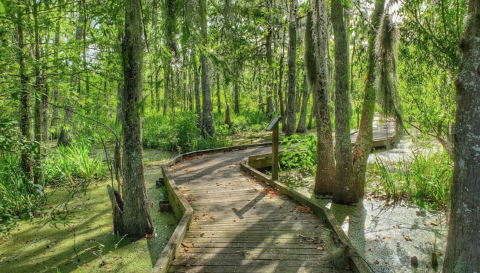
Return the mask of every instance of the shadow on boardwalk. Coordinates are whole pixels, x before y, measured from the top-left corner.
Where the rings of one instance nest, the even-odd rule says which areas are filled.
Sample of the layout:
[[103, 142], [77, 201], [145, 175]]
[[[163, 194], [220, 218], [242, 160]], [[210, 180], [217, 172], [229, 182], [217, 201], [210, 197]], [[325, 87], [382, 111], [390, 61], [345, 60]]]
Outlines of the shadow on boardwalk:
[[179, 188], [194, 210], [194, 219], [183, 241], [181, 249], [177, 252], [169, 270], [171, 272], [349, 272], [345, 268], [348, 262], [341, 249], [332, 240], [331, 233], [324, 222], [313, 214], [306, 208], [300, 206], [286, 196], [281, 195], [271, 188], [240, 171], [240, 161], [248, 155], [268, 152], [271, 147], [221, 153], [190, 158], [179, 164], [172, 167], [171, 171]]

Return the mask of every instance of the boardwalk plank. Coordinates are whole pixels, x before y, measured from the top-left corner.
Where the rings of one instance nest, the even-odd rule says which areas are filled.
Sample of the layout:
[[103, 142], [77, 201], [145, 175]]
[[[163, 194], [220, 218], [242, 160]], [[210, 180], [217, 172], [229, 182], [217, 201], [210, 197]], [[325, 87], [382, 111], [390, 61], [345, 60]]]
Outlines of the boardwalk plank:
[[[330, 255], [326, 255], [329, 250], [320, 238], [331, 235], [323, 220], [310, 213], [300, 213], [302, 207], [287, 197], [280, 194], [269, 187], [241, 173], [236, 164], [247, 155], [251, 154], [253, 150], [231, 152], [203, 156], [184, 161], [170, 170], [180, 190], [194, 210], [193, 220], [180, 248], [168, 272], [335, 272], [344, 272], [344, 269], [333, 269]], [[269, 151], [270, 147], [255, 150], [256, 153], [264, 153]]]

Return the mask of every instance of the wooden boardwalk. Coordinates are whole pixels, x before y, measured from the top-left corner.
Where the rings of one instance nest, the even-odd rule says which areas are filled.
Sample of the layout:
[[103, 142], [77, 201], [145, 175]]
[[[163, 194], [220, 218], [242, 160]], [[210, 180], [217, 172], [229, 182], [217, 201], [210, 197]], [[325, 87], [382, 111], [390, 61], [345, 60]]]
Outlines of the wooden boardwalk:
[[170, 171], [182, 193], [194, 209], [193, 221], [168, 271], [170, 272], [350, 272], [345, 269], [348, 260], [332, 256], [334, 244], [330, 242], [331, 234], [325, 223], [304, 207], [300, 206], [289, 198], [279, 194], [271, 188], [240, 171], [240, 161], [248, 155], [271, 151], [271, 147], [265, 147], [240, 151], [220, 153], [194, 157], [172, 167]]

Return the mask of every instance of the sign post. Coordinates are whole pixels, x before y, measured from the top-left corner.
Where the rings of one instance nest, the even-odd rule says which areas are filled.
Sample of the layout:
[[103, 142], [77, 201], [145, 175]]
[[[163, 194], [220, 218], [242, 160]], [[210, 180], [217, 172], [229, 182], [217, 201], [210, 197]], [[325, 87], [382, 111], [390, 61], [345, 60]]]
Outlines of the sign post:
[[278, 164], [279, 142], [279, 132], [278, 125], [282, 118], [283, 117], [276, 116], [278, 117], [274, 117], [266, 129], [268, 131], [272, 131], [272, 180], [278, 180]]

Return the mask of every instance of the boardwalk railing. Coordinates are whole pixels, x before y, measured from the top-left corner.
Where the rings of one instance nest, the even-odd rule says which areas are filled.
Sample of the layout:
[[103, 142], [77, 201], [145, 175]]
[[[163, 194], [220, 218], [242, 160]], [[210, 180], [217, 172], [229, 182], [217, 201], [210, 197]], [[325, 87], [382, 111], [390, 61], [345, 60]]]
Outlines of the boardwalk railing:
[[311, 199], [278, 181], [270, 179], [272, 178], [257, 170], [258, 167], [263, 168], [268, 167], [269, 162], [271, 167], [272, 154], [270, 153], [265, 154], [250, 156], [241, 161], [241, 169], [278, 190], [283, 194], [291, 198], [299, 203], [308, 207], [318, 216], [324, 220], [333, 231], [335, 236], [336, 236], [348, 252], [347, 253], [349, 259], [349, 263], [352, 270], [357, 273], [370, 273], [372, 271], [360, 254], [356, 250], [351, 243], [349, 239], [330, 210], [322, 207], [315, 203]]

